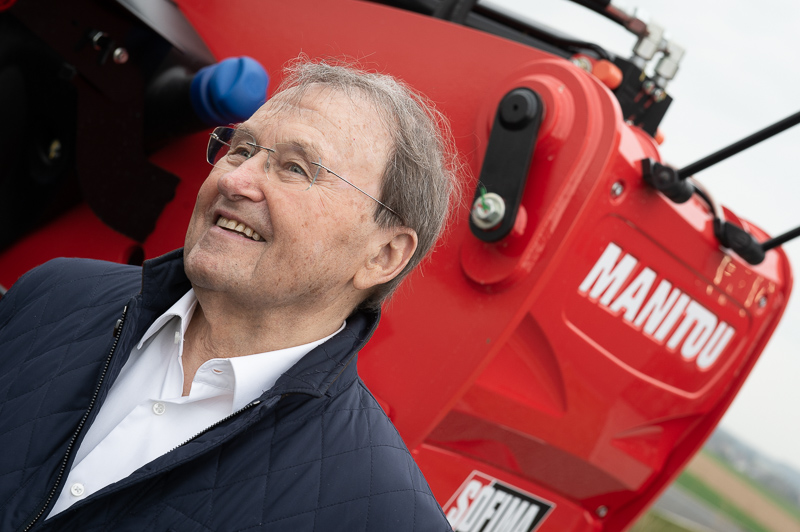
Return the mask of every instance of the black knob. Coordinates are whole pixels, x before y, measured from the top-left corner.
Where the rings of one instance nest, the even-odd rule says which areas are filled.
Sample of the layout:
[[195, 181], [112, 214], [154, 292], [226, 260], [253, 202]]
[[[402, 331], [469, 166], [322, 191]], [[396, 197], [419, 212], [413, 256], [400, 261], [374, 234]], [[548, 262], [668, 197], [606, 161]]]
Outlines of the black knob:
[[533, 92], [528, 89], [520, 88], [512, 91], [505, 96], [501, 102], [500, 107], [500, 121], [507, 129], [521, 129], [531, 122], [538, 112], [538, 104]]

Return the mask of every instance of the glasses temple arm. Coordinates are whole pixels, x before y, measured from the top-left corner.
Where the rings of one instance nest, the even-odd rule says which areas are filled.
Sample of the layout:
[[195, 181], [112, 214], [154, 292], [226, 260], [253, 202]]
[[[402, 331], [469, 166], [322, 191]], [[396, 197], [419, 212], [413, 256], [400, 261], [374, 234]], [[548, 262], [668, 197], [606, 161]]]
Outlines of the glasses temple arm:
[[[332, 174], [357, 190], [364, 194], [383, 207], [389, 211], [394, 214], [405, 224], [405, 222], [402, 216], [379, 200], [374, 197], [351, 182], [336, 173], [320, 163], [312, 163], [322, 169], [323, 169]], [[316, 175], [315, 178], [316, 181]]]

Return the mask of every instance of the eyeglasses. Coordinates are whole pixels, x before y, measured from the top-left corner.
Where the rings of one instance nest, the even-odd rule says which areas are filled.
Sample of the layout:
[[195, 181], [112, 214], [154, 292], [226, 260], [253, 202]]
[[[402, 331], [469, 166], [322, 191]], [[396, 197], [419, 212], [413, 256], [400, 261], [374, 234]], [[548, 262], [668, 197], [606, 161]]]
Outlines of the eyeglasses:
[[306, 192], [316, 183], [322, 170], [338, 178], [373, 200], [396, 216], [404, 223], [403, 218], [395, 211], [360, 188], [322, 164], [320, 158], [316, 161], [300, 145], [288, 143], [279, 143], [269, 147], [259, 145], [251, 134], [243, 130], [227, 127], [217, 127], [211, 132], [207, 152], [207, 161], [212, 165], [226, 171], [232, 171], [262, 150], [268, 154], [263, 168], [268, 178], [287, 188]]

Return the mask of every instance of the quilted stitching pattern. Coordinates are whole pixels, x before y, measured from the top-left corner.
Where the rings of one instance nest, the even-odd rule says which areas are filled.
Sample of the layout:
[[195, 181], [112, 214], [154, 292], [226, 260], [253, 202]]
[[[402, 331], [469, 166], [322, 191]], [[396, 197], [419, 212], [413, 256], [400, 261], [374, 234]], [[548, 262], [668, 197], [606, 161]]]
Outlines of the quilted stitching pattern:
[[[97, 327], [94, 317], [108, 314], [112, 307], [117, 314], [127, 298], [118, 290], [112, 295], [105, 286], [108, 280], [120, 287], [122, 272], [110, 274], [107, 266], [96, 263], [86, 274], [67, 279], [64, 270], [66, 261], [56, 260], [47, 264], [34, 274], [25, 275], [0, 302], [0, 352], [5, 370], [0, 385], [0, 449], [5, 450], [0, 461], [0, 529], [8, 529], [10, 510], [32, 512], [46, 494], [41, 484], [54, 474], [68, 441], [88, 403], [93, 388], [69, 386], [71, 382], [92, 382], [96, 380], [102, 359], [88, 359], [82, 353], [104, 351], [110, 346], [112, 321], [106, 326]], [[58, 326], [65, 316], [71, 316], [71, 325], [68, 330]], [[21, 304], [17, 296], [26, 293], [25, 304]], [[76, 307], [78, 296], [84, 297], [84, 304]], [[129, 284], [132, 294], [137, 290], [135, 282]]]
[[[50, 520], [38, 524], [35, 530], [238, 531], [273, 530], [450, 530], [448, 523], [398, 434], [356, 374], [349, 346], [358, 345], [365, 332], [351, 329], [351, 324], [371, 325], [356, 316], [341, 335], [304, 359], [275, 385], [293, 393], [260, 404], [142, 468], [130, 478], [108, 488]], [[14, 361], [0, 387], [0, 448], [15, 450], [0, 457], [0, 529], [16, 530], [43, 501], [69, 438], [88, 404], [111, 341], [111, 330], [123, 306], [138, 289], [138, 269], [91, 263], [56, 262], [18, 282], [0, 303], [0, 357]], [[72, 276], [59, 273], [67, 265], [71, 271], [92, 271], [91, 275]], [[16, 295], [25, 293], [26, 305], [20, 305]], [[146, 323], [131, 327], [132, 332], [145, 329]]]

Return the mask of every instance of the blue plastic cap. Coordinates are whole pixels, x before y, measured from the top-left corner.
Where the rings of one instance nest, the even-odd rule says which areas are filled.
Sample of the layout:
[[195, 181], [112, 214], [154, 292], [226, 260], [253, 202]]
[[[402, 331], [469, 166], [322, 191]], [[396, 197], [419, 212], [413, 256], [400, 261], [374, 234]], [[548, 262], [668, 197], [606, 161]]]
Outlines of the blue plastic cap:
[[247, 57], [227, 58], [219, 63], [205, 67], [196, 74], [191, 83], [190, 95], [193, 108], [202, 121], [209, 125], [215, 126], [241, 122], [250, 117], [265, 102], [269, 78], [263, 66], [254, 59]]

